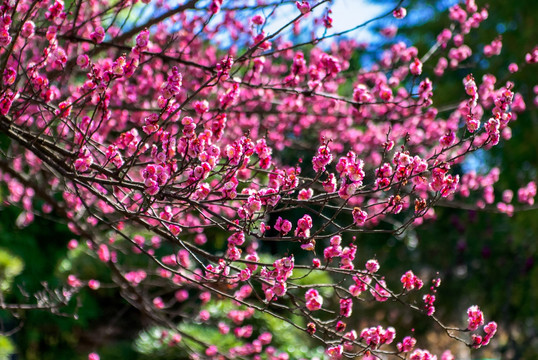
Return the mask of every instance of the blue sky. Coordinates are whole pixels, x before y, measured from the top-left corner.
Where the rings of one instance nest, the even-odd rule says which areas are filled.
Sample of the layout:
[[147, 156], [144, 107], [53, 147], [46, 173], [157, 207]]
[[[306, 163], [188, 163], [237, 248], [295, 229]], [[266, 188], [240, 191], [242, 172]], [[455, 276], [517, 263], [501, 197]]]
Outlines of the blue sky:
[[[372, 1], [358, 0], [333, 0], [331, 6], [333, 21], [333, 28], [330, 32], [338, 32], [346, 30], [371, 19], [372, 18], [388, 11], [391, 6], [376, 4]], [[298, 14], [297, 10], [293, 4], [287, 6], [283, 6], [273, 19], [267, 24], [266, 29], [270, 32], [274, 31]], [[359, 29], [352, 34], [355, 39], [359, 41], [366, 41], [371, 40], [372, 34], [366, 29]], [[324, 8], [318, 8], [315, 13], [317, 17], [324, 12]]]
[[[364, 22], [389, 10], [387, 4], [379, 5], [381, 4], [376, 4], [362, 0], [335, 0], [332, 6], [335, 31], [342, 31]], [[360, 30], [356, 33], [367, 33], [367, 31]]]

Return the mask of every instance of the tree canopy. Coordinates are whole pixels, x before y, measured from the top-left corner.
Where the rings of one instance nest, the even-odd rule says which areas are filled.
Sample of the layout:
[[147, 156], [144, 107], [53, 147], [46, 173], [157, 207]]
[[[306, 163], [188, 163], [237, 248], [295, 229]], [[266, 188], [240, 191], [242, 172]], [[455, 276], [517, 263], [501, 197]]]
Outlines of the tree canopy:
[[[30, 359], [65, 358], [259, 359], [344, 358], [452, 359], [474, 355], [533, 359], [538, 351], [535, 343], [537, 286], [535, 223], [536, 170], [535, 129], [538, 92], [535, 69], [538, 58], [532, 10], [534, 4], [511, 6], [502, 1], [440, 5], [426, 22], [422, 16], [429, 2], [389, 1], [385, 14], [336, 32], [330, 1], [257, 1], [3, 0], [0, 7], [0, 173], [2, 206], [0, 228], [0, 302], [2, 329], [0, 351]], [[367, 44], [353, 39], [362, 28], [380, 33]]]

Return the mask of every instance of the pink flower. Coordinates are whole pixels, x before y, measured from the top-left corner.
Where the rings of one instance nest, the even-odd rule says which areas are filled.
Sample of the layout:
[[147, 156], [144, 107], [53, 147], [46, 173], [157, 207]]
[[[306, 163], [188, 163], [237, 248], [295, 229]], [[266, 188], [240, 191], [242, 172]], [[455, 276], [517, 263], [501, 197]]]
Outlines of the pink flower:
[[384, 329], [380, 325], [376, 327], [364, 328], [361, 332], [360, 337], [370, 346], [375, 349], [381, 345], [386, 344], [390, 344], [394, 339], [396, 334], [395, 329], [391, 327]]
[[212, 0], [211, 5], [210, 3], [209, 9], [213, 14], [217, 14], [220, 10], [223, 0]]
[[147, 29], [145, 29], [139, 33], [136, 38], [136, 45], [139, 50], [143, 50], [142, 51], [146, 49], [149, 43], [149, 30]]
[[181, 335], [176, 333], [177, 334], [172, 335], [172, 337], [170, 341], [170, 346], [173, 346], [181, 342], [182, 341], [182, 337]]
[[407, 14], [407, 10], [403, 7], [399, 7], [393, 11], [393, 16], [397, 19], [404, 19]]
[[21, 35], [24, 37], [29, 39], [29, 38], [33, 37], [33, 36], [35, 32], [35, 25], [33, 21], [28, 21], [24, 23], [21, 30]]
[[338, 192], [338, 194], [342, 199], [346, 200], [352, 197], [355, 193], [359, 185], [360, 184], [354, 183], [347, 183], [346, 184], [345, 179], [341, 187]]
[[318, 148], [317, 155], [312, 159], [314, 171], [318, 172], [319, 171], [325, 171], [327, 165], [333, 160], [333, 156], [330, 152], [330, 150], [327, 145], [323, 145]]
[[434, 304], [436, 300], [436, 299], [435, 295], [429, 294], [427, 294], [423, 296], [423, 300], [425, 304], [424, 307], [428, 316], [429, 316], [433, 315], [435, 311], [435, 307]]
[[366, 212], [366, 211], [361, 210], [359, 207], [355, 207], [352, 212], [353, 219], [355, 224], [358, 226], [360, 226], [364, 225], [364, 224], [367, 219], [368, 215]]
[[380, 281], [376, 283], [374, 289], [370, 289], [370, 292], [378, 302], [383, 302], [389, 299], [390, 295], [390, 294], [386, 289], [385, 291], [386, 285], [386, 284], [384, 280], [380, 280]]
[[412, 274], [414, 273], [410, 270], [403, 275], [402, 276], [400, 280], [403, 285], [404, 289], [408, 290], [409, 291], [414, 289], [418, 289], [422, 288], [423, 284], [422, 280], [420, 280], [416, 275]]
[[486, 334], [482, 340], [481, 345], [484, 346], [488, 345], [490, 341], [493, 337], [497, 331], [497, 325], [495, 322], [491, 322], [484, 326], [484, 331]]
[[69, 250], [73, 250], [78, 247], [78, 241], [74, 239], [71, 239], [68, 243], [67, 247]]
[[350, 298], [346, 299], [340, 299], [340, 315], [346, 317], [350, 317], [352, 312], [352, 304], [353, 306], [352, 299]]
[[93, 279], [88, 281], [88, 287], [93, 290], [96, 290], [100, 288], [100, 282], [97, 280], [96, 280]]
[[199, 317], [202, 322], [208, 321], [210, 317], [210, 313], [206, 310], [202, 310], [201, 312], [200, 310]]
[[436, 356], [432, 355], [429, 351], [420, 349], [417, 349], [410, 354], [409, 360], [435, 360], [436, 358]]
[[398, 351], [401, 352], [408, 352], [412, 350], [416, 344], [417, 340], [415, 338], [408, 336], [406, 336], [402, 341], [402, 342], [397, 344]]
[[491, 57], [495, 55], [499, 55], [501, 51], [502, 47], [502, 43], [501, 38], [496, 38], [498, 39], [493, 40], [491, 44], [486, 44], [483, 50], [485, 56], [487, 57]]
[[229, 333], [230, 329], [230, 327], [226, 324], [222, 322], [219, 322], [218, 327], [220, 333], [224, 335]]
[[80, 287], [82, 286], [82, 282], [74, 275], [70, 274], [71, 275], [68, 275], [67, 281], [68, 285], [74, 288]]
[[441, 33], [438, 35], [437, 40], [439, 43], [445, 46], [452, 37], [452, 31], [449, 29], [445, 29], [447, 28], [443, 29]]
[[141, 283], [147, 276], [146, 272], [142, 270], [137, 270], [139, 271], [132, 271], [125, 274], [125, 279], [135, 286]]
[[157, 297], [153, 299], [153, 305], [158, 309], [163, 309], [165, 306], [164, 302], [161, 297]]
[[96, 43], [102, 43], [105, 37], [105, 31], [103, 27], [101, 26], [97, 26], [94, 31], [90, 34], [90, 39]]
[[210, 301], [211, 297], [211, 293], [208, 291], [203, 291], [199, 296], [200, 301], [201, 299], [202, 304], [204, 304]]
[[82, 54], [77, 57], [77, 64], [80, 68], [84, 69], [85, 68], [89, 65], [90, 61], [88, 55], [84, 54]]
[[449, 9], [449, 18], [452, 20], [462, 23], [464, 23], [467, 17], [467, 14], [464, 9], [462, 9], [459, 5], [455, 5]]
[[519, 69], [518, 65], [515, 63], [510, 63], [508, 67], [508, 69], [510, 73], [514, 73], [518, 71]]
[[98, 253], [99, 259], [103, 262], [108, 262], [110, 259], [110, 252], [106, 244], [101, 244], [98, 249]]
[[471, 346], [476, 349], [480, 348], [482, 345], [483, 338], [481, 335], [473, 334], [472, 333], [471, 340]]
[[536, 196], [537, 192], [537, 186], [535, 182], [531, 180], [526, 186], [519, 189], [518, 190], [518, 202], [526, 204], [532, 206], [534, 203], [534, 197]]
[[12, 67], [7, 67], [4, 71], [3, 77], [5, 85], [11, 85], [15, 82], [17, 74], [16, 70]]
[[262, 15], [256, 14], [258, 15], [253, 16], [251, 20], [252, 23], [256, 25], [262, 25], [265, 21], [264, 17]]
[[378, 271], [380, 267], [380, 266], [377, 260], [373, 259], [367, 261], [365, 266], [367, 270], [371, 273], [374, 273]]
[[329, 9], [328, 8], [323, 17], [323, 22], [324, 26], [328, 29], [333, 27], [333, 19], [331, 16], [332, 10]]
[[398, 29], [396, 26], [392, 25], [393, 26], [388, 26], [380, 30], [381, 35], [388, 38], [392, 38], [395, 36], [396, 36]]
[[272, 339], [272, 334], [268, 332], [263, 332], [265, 333], [260, 334], [258, 338], [262, 344], [263, 345], [267, 345], [271, 343]]
[[328, 176], [327, 181], [326, 179], [323, 183], [323, 187], [326, 192], [331, 193], [336, 191], [337, 184], [336, 179], [336, 178], [333, 173], [330, 173]]
[[409, 69], [411, 73], [412, 74], [416, 76], [420, 75], [422, 73], [422, 69], [423, 65], [421, 61], [417, 58], [415, 58], [411, 64], [410, 63]]
[[533, 52], [528, 53], [525, 55], [525, 59], [526, 63], [531, 64], [533, 64], [538, 63], [538, 46], [531, 51]]
[[482, 312], [479, 308], [479, 307], [475, 305], [470, 307], [467, 311], [468, 321], [468, 330], [474, 331], [474, 330], [478, 329], [478, 327], [484, 324], [484, 316]]
[[10, 35], [8, 30], [4, 28], [0, 28], [0, 46], [4, 47], [8, 46], [11, 42], [12, 41], [12, 37]]
[[301, 1], [303, 2], [296, 1], [296, 5], [299, 10], [302, 14], [306, 14], [311, 11], [311, 8], [309, 3], [307, 2], [309, 1]]
[[[182, 83], [182, 75], [176, 66], [174, 66], [167, 80], [161, 87], [162, 94], [165, 99], [169, 99], [178, 94], [180, 90]], [[192, 118], [187, 117], [182, 120], [182, 124], [187, 127], [187, 131], [193, 130], [195, 129], [191, 129], [192, 124]]]
[[206, 349], [205, 353], [207, 356], [212, 357], [217, 355], [218, 351], [217, 347], [215, 345], [211, 345]]
[[308, 215], [304, 215], [303, 217], [299, 219], [297, 223], [297, 227], [295, 231], [295, 236], [306, 238], [310, 236], [310, 230], [312, 227], [312, 218]]
[[470, 96], [474, 98], [477, 94], [477, 87], [474, 78], [472, 74], [468, 74], [464, 79], [463, 82], [466, 93]]
[[301, 189], [298, 195], [298, 199], [301, 200], [306, 200], [310, 199], [313, 195], [313, 191], [310, 187], [309, 189]]
[[454, 144], [456, 140], [456, 136], [455, 133], [450, 131], [451, 132], [449, 132], [441, 137], [439, 141], [442, 146], [444, 147], [448, 147]]
[[347, 325], [346, 324], [346, 323], [342, 321], [338, 321], [335, 327], [335, 329], [337, 332], [341, 332], [345, 330]]
[[337, 346], [332, 346], [327, 349], [326, 352], [326, 353], [329, 357], [329, 359], [334, 360], [338, 360], [342, 358], [343, 348], [343, 346], [341, 345], [335, 345]]
[[282, 230], [283, 235], [285, 235], [291, 231], [292, 227], [292, 223], [288, 220], [283, 220], [281, 227], [281, 232]]
[[497, 326], [496, 322], [489, 322], [488, 324], [484, 326], [484, 331], [489, 335], [493, 335], [495, 334], [497, 330]]
[[307, 310], [314, 311], [321, 309], [323, 303], [323, 299], [317, 290], [313, 289], [309, 289], [306, 293], [305, 296]]
[[209, 104], [207, 100], [202, 100], [204, 101], [195, 101], [193, 104], [195, 110], [197, 114], [202, 115], [208, 111], [209, 109]]

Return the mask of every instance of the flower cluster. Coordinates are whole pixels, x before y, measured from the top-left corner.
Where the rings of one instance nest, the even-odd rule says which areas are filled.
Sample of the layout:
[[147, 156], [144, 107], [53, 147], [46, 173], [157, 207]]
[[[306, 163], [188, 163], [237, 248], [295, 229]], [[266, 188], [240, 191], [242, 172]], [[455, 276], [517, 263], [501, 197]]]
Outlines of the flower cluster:
[[367, 342], [365, 343], [375, 349], [376, 348], [384, 344], [388, 344], [392, 343], [396, 336], [396, 332], [394, 328], [390, 327], [386, 329], [380, 326], [375, 327], [367, 328], [362, 330], [360, 334], [360, 338]]

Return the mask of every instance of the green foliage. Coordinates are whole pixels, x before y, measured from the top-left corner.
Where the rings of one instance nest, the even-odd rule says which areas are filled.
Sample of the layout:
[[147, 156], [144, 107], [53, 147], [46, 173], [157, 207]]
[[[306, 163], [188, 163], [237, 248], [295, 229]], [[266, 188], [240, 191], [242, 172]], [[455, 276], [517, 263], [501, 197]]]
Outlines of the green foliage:
[[[256, 311], [251, 318], [247, 319], [240, 325], [236, 325], [227, 318], [226, 314], [234, 308], [229, 300], [222, 300], [216, 301], [212, 300], [202, 307], [209, 312], [212, 327], [200, 322], [183, 322], [178, 326], [179, 334], [184, 333], [198, 339], [203, 339], [204, 343], [218, 345], [219, 350], [225, 352], [234, 347], [244, 345], [247, 341], [251, 341], [262, 333], [267, 331], [274, 335], [270, 345], [282, 351], [287, 351], [293, 359], [317, 356], [323, 357], [324, 348], [314, 346], [309, 336], [288, 322], [284, 322], [265, 312]], [[163, 360], [174, 359], [185, 359], [189, 356], [184, 350], [169, 345], [172, 334], [160, 327], [152, 327], [141, 332], [134, 343], [134, 348], [143, 358]], [[255, 331], [249, 339], [239, 340], [233, 333], [234, 327], [253, 325]], [[181, 341], [191, 349], [202, 352], [206, 348], [184, 336]], [[322, 274], [311, 279], [307, 278], [295, 281], [307, 285], [313, 281], [331, 281], [325, 278], [327, 274]], [[228, 334], [221, 334], [215, 325], [220, 322], [226, 323], [232, 328]], [[302, 317], [292, 315], [291, 322], [300, 326], [304, 326]], [[302, 271], [293, 271], [301, 276]], [[169, 335], [163, 337], [163, 330]]]
[[24, 262], [19, 257], [13, 256], [9, 251], [0, 248], [0, 292], [4, 293], [10, 291], [14, 278], [22, 272], [24, 267]]
[[8, 337], [4, 336], [0, 336], [0, 360], [9, 360], [11, 356], [15, 354], [15, 348], [12, 342]]
[[[9, 351], [17, 353], [21, 358], [31, 360], [56, 360], [87, 359], [87, 354], [99, 348], [105, 359], [135, 359], [130, 339], [140, 328], [136, 311], [125, 311], [125, 303], [115, 288], [104, 288], [97, 291], [83, 290], [62, 311], [67, 316], [59, 316], [46, 311], [34, 311], [10, 313], [6, 311], [0, 311], [0, 320], [7, 331], [15, 328], [21, 320], [25, 326], [11, 338], [12, 346]], [[34, 223], [22, 230], [14, 224], [19, 211], [12, 207], [0, 208], [0, 282], [6, 303], [18, 303], [27, 304], [36, 303], [33, 294], [43, 291], [45, 282], [50, 290], [57, 289], [65, 280], [68, 275], [76, 270], [83, 280], [94, 278], [102, 279], [105, 283], [110, 276], [103, 264], [87, 251], [85, 245], [81, 245], [74, 251], [67, 253], [66, 245], [72, 235], [64, 224], [37, 217]], [[0, 349], [8, 343], [6, 338], [0, 338]], [[5, 291], [5, 285], [9, 285], [9, 293]]]

